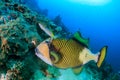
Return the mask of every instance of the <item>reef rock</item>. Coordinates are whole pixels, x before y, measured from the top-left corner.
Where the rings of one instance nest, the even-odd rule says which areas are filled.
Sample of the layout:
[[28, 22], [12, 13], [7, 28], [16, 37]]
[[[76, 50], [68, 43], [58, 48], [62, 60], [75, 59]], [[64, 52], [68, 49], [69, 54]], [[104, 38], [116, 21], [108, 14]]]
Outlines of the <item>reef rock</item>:
[[[37, 74], [36, 71], [41, 72], [41, 74], [44, 78], [48, 76], [49, 80], [51, 78], [55, 78], [58, 76], [54, 73], [49, 72], [51, 69], [59, 73], [58, 69], [50, 67], [42, 61], [35, 56], [35, 51], [34, 53], [35, 45], [31, 42], [34, 41], [36, 42], [36, 46], [43, 40], [47, 38], [48, 36], [45, 35], [43, 31], [39, 29], [38, 23], [42, 22], [46, 25], [48, 25], [45, 27], [51, 28], [50, 24], [51, 20], [50, 20], [43, 15], [32, 10], [26, 5], [25, 4], [21, 4], [21, 0], [0, 0], [0, 39], [0, 79], [11, 80], [28, 80], [33, 79], [34, 74]], [[57, 31], [52, 30], [55, 32]]]

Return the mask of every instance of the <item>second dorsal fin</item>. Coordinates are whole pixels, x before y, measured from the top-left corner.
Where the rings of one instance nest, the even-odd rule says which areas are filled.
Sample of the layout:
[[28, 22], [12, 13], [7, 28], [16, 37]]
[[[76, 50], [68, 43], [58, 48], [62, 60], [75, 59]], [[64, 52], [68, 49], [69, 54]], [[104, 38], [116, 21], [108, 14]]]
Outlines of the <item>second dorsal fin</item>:
[[89, 41], [89, 39], [86, 39], [82, 37], [80, 32], [78, 30], [73, 36], [73, 38], [77, 40], [77, 41], [81, 43], [87, 47], [88, 47]]

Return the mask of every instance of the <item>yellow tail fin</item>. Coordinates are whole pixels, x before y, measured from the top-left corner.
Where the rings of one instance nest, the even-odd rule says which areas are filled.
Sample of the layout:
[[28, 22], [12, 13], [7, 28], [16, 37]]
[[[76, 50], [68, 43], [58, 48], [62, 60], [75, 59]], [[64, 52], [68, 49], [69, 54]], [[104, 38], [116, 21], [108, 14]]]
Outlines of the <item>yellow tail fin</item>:
[[100, 54], [98, 58], [97, 66], [100, 67], [102, 64], [106, 56], [107, 50], [107, 46], [103, 47], [100, 51]]

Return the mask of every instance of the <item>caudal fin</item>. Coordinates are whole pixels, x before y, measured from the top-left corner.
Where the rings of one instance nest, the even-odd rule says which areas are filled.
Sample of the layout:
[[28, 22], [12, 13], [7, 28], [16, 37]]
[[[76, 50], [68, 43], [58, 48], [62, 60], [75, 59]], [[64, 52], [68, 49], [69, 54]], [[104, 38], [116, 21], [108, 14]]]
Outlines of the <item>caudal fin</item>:
[[98, 58], [97, 65], [99, 68], [102, 64], [106, 56], [107, 50], [107, 46], [103, 47], [100, 51], [99, 57]]

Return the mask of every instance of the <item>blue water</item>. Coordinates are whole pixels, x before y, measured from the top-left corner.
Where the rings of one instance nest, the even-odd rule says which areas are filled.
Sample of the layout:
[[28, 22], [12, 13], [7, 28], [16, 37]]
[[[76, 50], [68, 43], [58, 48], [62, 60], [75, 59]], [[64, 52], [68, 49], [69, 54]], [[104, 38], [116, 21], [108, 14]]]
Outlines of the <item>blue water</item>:
[[[67, 27], [70, 31], [70, 32], [74, 33], [74, 32], [79, 30], [83, 36], [87, 38], [89, 37], [90, 39], [90, 49], [94, 52], [96, 53], [97, 52], [104, 46], [106, 45], [108, 46], [108, 50], [106, 60], [108, 63], [112, 65], [115, 71], [120, 71], [120, 34], [120, 4], [119, 6], [120, 1], [118, 0], [101, 0], [102, 1], [104, 2], [100, 2], [100, 0], [99, 0], [91, 0], [94, 2], [90, 2], [90, 0], [53, 0], [36, 0], [35, 6], [38, 8], [38, 12], [39, 10], [39, 8], [44, 9], [48, 9], [48, 17], [52, 19], [56, 16], [61, 14], [62, 20]], [[77, 1], [79, 2], [74, 2]]]

